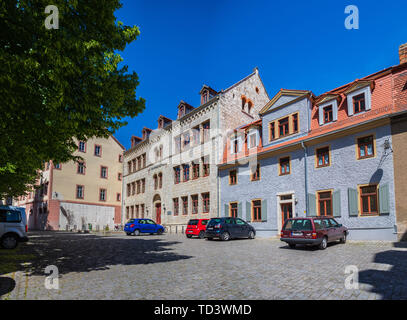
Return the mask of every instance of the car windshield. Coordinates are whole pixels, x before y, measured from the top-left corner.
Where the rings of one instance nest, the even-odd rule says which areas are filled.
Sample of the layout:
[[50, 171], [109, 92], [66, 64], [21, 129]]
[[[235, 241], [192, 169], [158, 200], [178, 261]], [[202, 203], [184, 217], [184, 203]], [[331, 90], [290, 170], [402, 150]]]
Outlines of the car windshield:
[[312, 227], [311, 220], [307, 219], [297, 219], [293, 220], [288, 220], [285, 225], [284, 228], [284, 230], [294, 230], [292, 231], [299, 230], [312, 231]]
[[210, 220], [208, 224], [208, 226], [213, 226], [222, 222], [222, 219], [216, 218], [214, 218]]
[[189, 220], [188, 225], [198, 225], [199, 220], [195, 219], [191, 219], [193, 220]]

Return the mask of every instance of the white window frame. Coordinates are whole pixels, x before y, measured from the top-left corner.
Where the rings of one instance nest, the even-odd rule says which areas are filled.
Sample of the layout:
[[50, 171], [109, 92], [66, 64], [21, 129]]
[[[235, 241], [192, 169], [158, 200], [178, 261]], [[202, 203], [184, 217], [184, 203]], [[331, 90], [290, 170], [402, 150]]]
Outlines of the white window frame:
[[364, 94], [365, 96], [365, 110], [357, 114], [359, 114], [363, 113], [367, 111], [371, 110], [371, 90], [370, 85], [368, 85], [364, 87], [347, 94], [348, 116], [350, 116], [354, 115], [353, 97], [354, 97], [360, 94]]
[[256, 137], [256, 145], [253, 147], [252, 148], [258, 147], [259, 145], [259, 134], [258, 130], [254, 129], [250, 129], [247, 135], [248, 148], [251, 149], [250, 144], [250, 136], [255, 135]]
[[234, 151], [234, 146], [236, 139], [238, 142], [238, 149], [237, 153], [240, 153], [242, 150], [242, 140], [240, 136], [235, 137], [231, 138], [230, 153], [233, 154], [237, 154]]
[[332, 122], [326, 123], [324, 123], [324, 111], [323, 113], [324, 108], [330, 105], [332, 105], [332, 108], [333, 122], [337, 121], [338, 115], [338, 108], [337, 99], [335, 98], [333, 99], [328, 101], [318, 106], [319, 110], [319, 125], [322, 126], [330, 123]]

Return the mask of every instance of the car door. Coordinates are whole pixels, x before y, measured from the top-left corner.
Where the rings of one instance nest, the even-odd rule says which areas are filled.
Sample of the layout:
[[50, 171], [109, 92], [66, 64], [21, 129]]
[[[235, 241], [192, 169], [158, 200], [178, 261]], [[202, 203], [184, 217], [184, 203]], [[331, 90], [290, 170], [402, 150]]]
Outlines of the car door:
[[5, 232], [6, 213], [6, 211], [2, 209], [0, 209], [0, 237], [2, 237], [2, 236]]
[[248, 237], [249, 235], [250, 227], [246, 222], [239, 218], [236, 218], [236, 224], [237, 228], [239, 231], [239, 236], [242, 237]]
[[226, 218], [225, 221], [225, 223], [227, 227], [228, 231], [230, 235], [230, 237], [239, 237], [239, 233], [237, 229], [237, 224], [236, 226], [235, 219], [233, 218]]
[[157, 227], [156, 223], [152, 220], [148, 219], [146, 219], [147, 230], [149, 230], [146, 232], [153, 233], [157, 232]]
[[141, 233], [147, 233], [148, 231], [148, 227], [147, 223], [145, 219], [140, 219], [138, 222], [138, 226]]
[[341, 228], [340, 228], [338, 223], [337, 222], [337, 221], [332, 218], [330, 218], [329, 221], [330, 224], [332, 229], [333, 236], [335, 240], [339, 240], [341, 238], [342, 234]]
[[323, 227], [325, 231], [327, 236], [328, 236], [328, 242], [336, 240], [335, 229], [333, 228], [332, 227], [329, 221], [329, 219], [324, 218], [322, 221]]

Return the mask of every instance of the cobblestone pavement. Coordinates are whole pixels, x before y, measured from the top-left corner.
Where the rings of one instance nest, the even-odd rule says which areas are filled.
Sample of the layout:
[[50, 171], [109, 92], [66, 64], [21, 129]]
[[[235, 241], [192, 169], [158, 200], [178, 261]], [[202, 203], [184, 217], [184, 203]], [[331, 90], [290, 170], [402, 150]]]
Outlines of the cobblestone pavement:
[[[159, 236], [127, 236], [120, 234], [105, 236], [59, 232], [31, 233], [30, 243], [23, 244], [12, 254], [0, 249], [0, 299], [407, 299], [407, 244], [383, 242], [348, 242], [344, 244], [333, 244], [323, 251], [305, 247], [290, 249], [283, 243], [275, 239], [233, 240], [228, 242], [187, 239], [183, 235], [166, 234]], [[47, 290], [44, 285], [46, 275], [43, 270], [49, 265], [56, 265], [59, 269], [59, 289]], [[356, 265], [359, 269], [359, 289], [344, 289], [346, 265]]]

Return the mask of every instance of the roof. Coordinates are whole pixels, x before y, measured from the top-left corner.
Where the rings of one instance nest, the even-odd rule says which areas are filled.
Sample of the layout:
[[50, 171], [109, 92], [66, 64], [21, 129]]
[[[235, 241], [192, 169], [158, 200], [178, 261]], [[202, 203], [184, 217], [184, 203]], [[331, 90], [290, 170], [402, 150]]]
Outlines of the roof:
[[126, 150], [124, 146], [116, 139], [118, 138], [115, 138], [112, 134], [111, 136], [116, 143], [124, 150]]
[[284, 89], [280, 89], [280, 90], [265, 106], [261, 109], [259, 113], [262, 114], [272, 109], [272, 106], [283, 96], [287, 96], [298, 97], [306, 95], [311, 93], [312, 95], [312, 92], [308, 90], [296, 90]]

